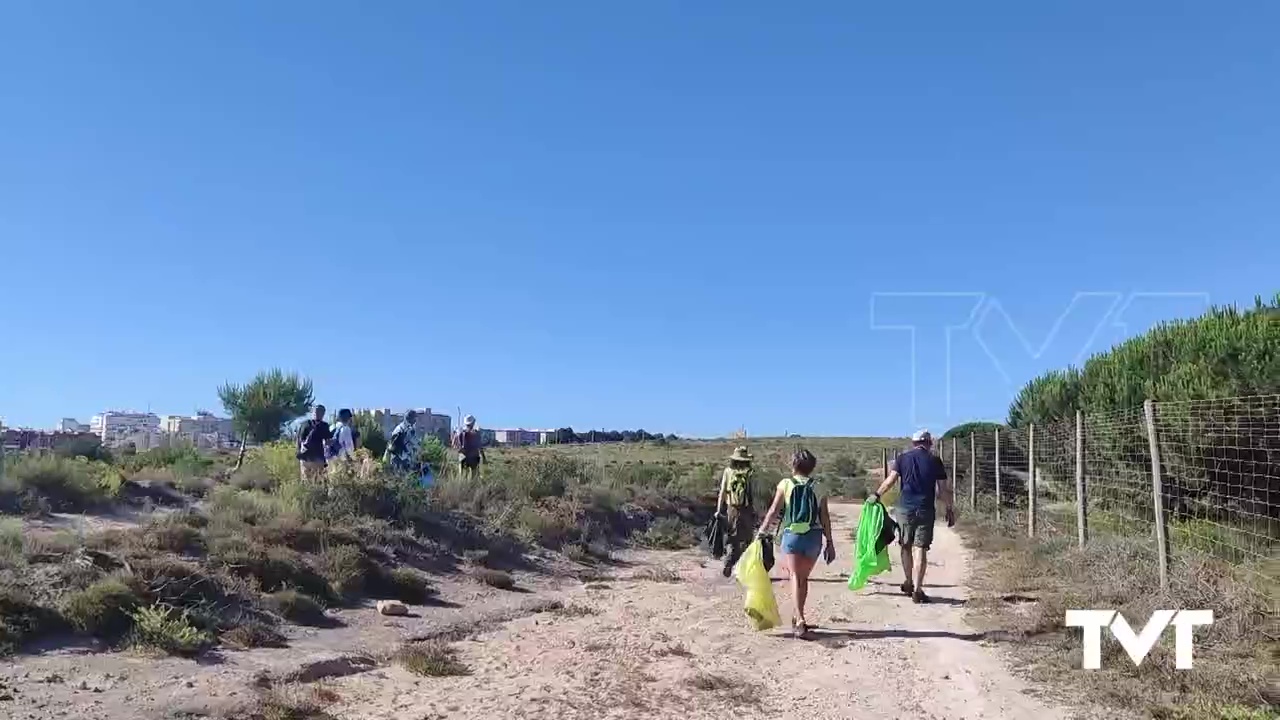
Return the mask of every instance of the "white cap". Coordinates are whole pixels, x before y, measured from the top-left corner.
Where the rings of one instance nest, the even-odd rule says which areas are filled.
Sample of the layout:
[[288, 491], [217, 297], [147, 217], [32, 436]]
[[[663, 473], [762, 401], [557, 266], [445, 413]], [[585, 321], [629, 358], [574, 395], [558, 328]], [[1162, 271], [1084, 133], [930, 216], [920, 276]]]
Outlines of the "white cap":
[[928, 429], [923, 428], [916, 431], [911, 437], [911, 441], [915, 443], [931, 441], [932, 437]]
[[475, 417], [472, 415], [467, 415], [464, 419], [464, 425], [474, 425], [476, 421]]

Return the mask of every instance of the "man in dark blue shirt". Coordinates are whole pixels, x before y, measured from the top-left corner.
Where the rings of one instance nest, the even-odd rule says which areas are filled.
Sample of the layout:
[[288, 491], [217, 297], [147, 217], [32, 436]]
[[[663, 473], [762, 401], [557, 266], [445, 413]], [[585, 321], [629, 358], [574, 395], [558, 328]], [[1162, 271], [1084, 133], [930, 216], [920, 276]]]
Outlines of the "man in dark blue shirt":
[[954, 525], [954, 498], [942, 459], [931, 452], [932, 438], [928, 430], [921, 429], [912, 436], [912, 449], [897, 458], [893, 468], [877, 490], [868, 500], [874, 503], [900, 479], [900, 495], [895, 507], [899, 516], [899, 539], [905, 580], [900, 589], [917, 603], [928, 603], [928, 598], [922, 590], [927, 563], [927, 553], [932, 541], [933, 529], [936, 519], [936, 501], [940, 496], [944, 503], [948, 525]]

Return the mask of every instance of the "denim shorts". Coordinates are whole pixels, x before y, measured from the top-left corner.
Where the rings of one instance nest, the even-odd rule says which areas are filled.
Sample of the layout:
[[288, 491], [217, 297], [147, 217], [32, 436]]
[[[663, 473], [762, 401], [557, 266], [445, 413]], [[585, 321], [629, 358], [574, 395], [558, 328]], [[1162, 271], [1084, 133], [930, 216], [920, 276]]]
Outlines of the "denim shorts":
[[821, 552], [823, 545], [823, 534], [821, 529], [815, 528], [804, 534], [795, 534], [788, 530], [783, 531], [781, 539], [781, 552], [786, 554], [801, 555], [815, 560]]

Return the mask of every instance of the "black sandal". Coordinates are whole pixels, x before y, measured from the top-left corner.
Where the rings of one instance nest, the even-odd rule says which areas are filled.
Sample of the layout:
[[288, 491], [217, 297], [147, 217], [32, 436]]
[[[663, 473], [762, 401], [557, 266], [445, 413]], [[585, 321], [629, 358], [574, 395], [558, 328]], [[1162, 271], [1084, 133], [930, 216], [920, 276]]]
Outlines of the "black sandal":
[[900, 589], [903, 594], [908, 596], [912, 596], [914, 590], [913, 585], [909, 579], [900, 585]]

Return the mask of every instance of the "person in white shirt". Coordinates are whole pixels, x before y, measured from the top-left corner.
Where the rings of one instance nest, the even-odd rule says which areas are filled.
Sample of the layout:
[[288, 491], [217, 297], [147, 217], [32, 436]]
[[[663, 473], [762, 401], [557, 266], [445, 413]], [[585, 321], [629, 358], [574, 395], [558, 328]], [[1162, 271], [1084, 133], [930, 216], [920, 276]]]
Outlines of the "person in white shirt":
[[330, 446], [331, 450], [327, 455], [327, 460], [353, 460], [355, 449], [355, 442], [352, 427], [352, 411], [344, 408], [338, 411], [338, 421], [333, 428], [333, 435]]

